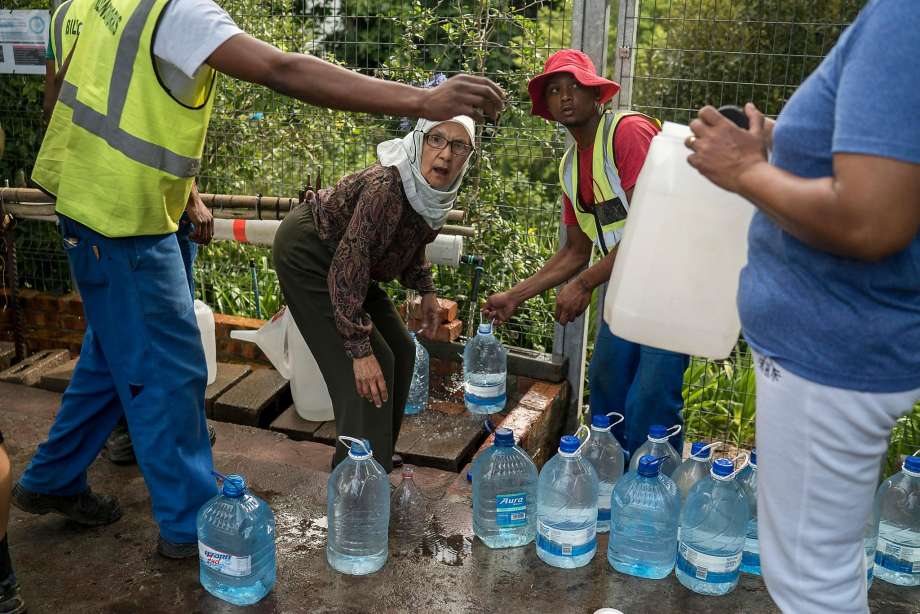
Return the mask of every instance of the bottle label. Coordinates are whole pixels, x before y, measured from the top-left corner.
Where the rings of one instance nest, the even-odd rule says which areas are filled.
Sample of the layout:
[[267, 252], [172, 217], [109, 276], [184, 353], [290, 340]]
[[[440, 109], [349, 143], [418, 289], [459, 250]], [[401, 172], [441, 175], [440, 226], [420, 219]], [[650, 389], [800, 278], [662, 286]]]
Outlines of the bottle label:
[[757, 567], [761, 566], [759, 553], [755, 552], [745, 549], [742, 554], [742, 564], [746, 567], [752, 568]]
[[466, 402], [476, 405], [491, 405], [505, 402], [506, 398], [506, 383], [503, 379], [499, 384], [488, 386], [481, 386], [466, 382], [464, 386], [465, 393], [464, 397]]
[[538, 529], [537, 546], [555, 556], [574, 557], [587, 554], [596, 549], [596, 526], [592, 524], [588, 528], [571, 530], [552, 528], [540, 520]]
[[602, 508], [598, 507], [598, 514], [597, 518], [598, 522], [609, 522], [611, 519], [611, 508]]
[[684, 543], [680, 543], [678, 554], [677, 567], [686, 574], [704, 582], [718, 584], [733, 582], [738, 578], [742, 556], [741, 552], [728, 556], [718, 556], [706, 554], [695, 549]]
[[909, 547], [890, 541], [879, 536], [877, 549], [875, 559], [875, 563], [883, 567], [888, 570], [898, 573], [913, 574], [920, 574], [920, 547]]
[[527, 497], [526, 493], [511, 493], [509, 494], [500, 494], [496, 496], [496, 523], [498, 527], [505, 528], [510, 528], [524, 526], [527, 524]]
[[198, 545], [200, 561], [210, 569], [227, 576], [241, 577], [250, 575], [252, 570], [251, 565], [251, 556], [239, 557], [214, 549], [199, 541]]

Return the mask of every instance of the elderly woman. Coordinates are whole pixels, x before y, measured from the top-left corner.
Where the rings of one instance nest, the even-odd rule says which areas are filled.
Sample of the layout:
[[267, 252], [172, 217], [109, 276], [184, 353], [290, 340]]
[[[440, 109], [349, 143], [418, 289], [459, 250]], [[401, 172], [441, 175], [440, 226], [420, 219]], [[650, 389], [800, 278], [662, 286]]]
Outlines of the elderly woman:
[[[377, 145], [378, 163], [340, 180], [334, 187], [314, 192], [281, 223], [273, 244], [273, 257], [284, 298], [325, 379], [333, 404], [337, 433], [369, 439], [376, 459], [390, 472], [414, 365], [415, 346], [394, 306], [378, 283], [395, 279], [422, 294], [423, 335], [432, 335], [437, 325], [437, 295], [425, 256], [425, 246], [434, 240], [452, 208], [473, 151], [475, 123], [465, 115], [442, 122], [420, 121], [409, 135]], [[343, 459], [348, 450], [337, 443], [333, 466]]]
[[[757, 443], [759, 463], [758, 516], [763, 573], [772, 598], [784, 612], [828, 612], [862, 614], [868, 612], [863, 538], [889, 436], [896, 421], [920, 398], [920, 120], [916, 114], [920, 103], [920, 38], [908, 24], [920, 24], [920, 3], [874, 0], [868, 3], [818, 68], [789, 99], [774, 125], [749, 103], [750, 130], [740, 130], [711, 107], [703, 108], [691, 126], [689, 162], [713, 182], [750, 200], [758, 209], [750, 228], [748, 263], [741, 275], [738, 300], [744, 335], [754, 350], [757, 373]], [[876, 563], [875, 575], [884, 578], [893, 564], [918, 567], [908, 538], [882, 530], [877, 545], [886, 562]]]

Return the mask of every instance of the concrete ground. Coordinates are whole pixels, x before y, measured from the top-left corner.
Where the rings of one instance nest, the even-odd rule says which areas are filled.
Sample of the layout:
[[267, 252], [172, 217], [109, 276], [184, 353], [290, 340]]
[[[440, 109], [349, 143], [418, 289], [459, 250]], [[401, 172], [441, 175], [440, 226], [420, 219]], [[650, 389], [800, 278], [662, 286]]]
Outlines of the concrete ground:
[[[564, 572], [547, 566], [537, 559], [533, 546], [509, 550], [491, 550], [472, 538], [467, 494], [454, 473], [419, 468], [416, 478], [430, 502], [429, 536], [424, 547], [409, 555], [392, 556], [381, 572], [361, 579], [338, 574], [325, 563], [326, 484], [331, 448], [319, 444], [292, 441], [277, 433], [216, 422], [218, 440], [214, 451], [217, 470], [244, 473], [253, 491], [271, 504], [277, 519], [278, 579], [274, 592], [249, 610], [256, 612], [367, 613], [428, 612], [478, 612], [529, 613], [538, 610], [560, 613], [589, 613], [602, 606], [615, 607], [628, 614], [679, 612], [759, 613], [777, 611], [759, 578], [744, 576], [738, 589], [728, 596], [704, 598], [684, 589], [673, 576], [663, 581], [644, 581], [613, 572], [605, 558], [606, 536], [600, 539], [598, 554], [588, 567]], [[9, 532], [13, 560], [32, 614], [81, 612], [146, 613], [226, 612], [237, 609], [208, 595], [198, 584], [198, 560], [168, 561], [153, 553], [157, 531], [151, 517], [147, 490], [136, 467], [117, 467], [100, 458], [89, 470], [93, 489], [118, 495], [125, 513], [123, 519], [108, 527], [87, 529], [55, 516], [35, 517], [13, 510]], [[47, 432], [60, 395], [28, 387], [0, 383], [0, 423], [18, 475]], [[915, 614], [920, 611], [920, 589], [904, 589], [877, 581], [870, 593], [872, 612]]]

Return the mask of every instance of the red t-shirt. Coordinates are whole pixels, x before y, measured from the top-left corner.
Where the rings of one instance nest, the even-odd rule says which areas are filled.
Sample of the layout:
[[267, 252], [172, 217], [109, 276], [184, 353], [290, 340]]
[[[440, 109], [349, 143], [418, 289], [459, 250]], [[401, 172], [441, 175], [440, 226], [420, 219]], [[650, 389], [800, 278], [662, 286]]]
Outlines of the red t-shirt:
[[[648, 151], [652, 139], [660, 130], [654, 123], [642, 116], [630, 116], [621, 120], [617, 127], [614, 140], [614, 155], [622, 188], [627, 192], [634, 187]], [[578, 150], [579, 186], [579, 194], [582, 202], [594, 204], [593, 179], [593, 146]], [[567, 196], [563, 195], [563, 222], [567, 225], [577, 225], [577, 219], [571, 202]]]

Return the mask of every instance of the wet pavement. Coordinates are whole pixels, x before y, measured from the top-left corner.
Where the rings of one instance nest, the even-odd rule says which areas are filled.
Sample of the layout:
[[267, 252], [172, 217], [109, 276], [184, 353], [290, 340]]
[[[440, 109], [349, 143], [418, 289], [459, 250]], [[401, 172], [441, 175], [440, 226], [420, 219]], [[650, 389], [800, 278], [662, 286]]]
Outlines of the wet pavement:
[[[509, 614], [539, 611], [589, 613], [605, 605], [632, 614], [659, 612], [742, 613], [777, 612], [760, 579], [745, 576], [734, 593], [723, 597], [700, 597], [683, 588], [673, 577], [660, 581], [644, 581], [613, 572], [605, 558], [606, 536], [601, 537], [597, 556], [586, 568], [564, 571], [550, 568], [537, 559], [533, 545], [512, 550], [491, 550], [472, 538], [469, 506], [446, 492], [457, 474], [425, 468], [417, 469], [416, 481], [430, 502], [428, 532], [424, 543], [409, 554], [393, 554], [382, 571], [365, 578], [336, 574], [325, 562], [326, 512], [325, 486], [332, 449], [316, 443], [292, 441], [277, 433], [216, 422], [215, 464], [219, 471], [244, 473], [254, 492], [272, 505], [277, 520], [278, 580], [274, 591], [248, 612], [374, 613], [423, 612], [498, 612]], [[239, 610], [208, 595], [198, 584], [197, 560], [168, 561], [153, 553], [157, 532], [151, 516], [146, 488], [136, 467], [117, 467], [100, 458], [89, 470], [93, 489], [119, 496], [125, 516], [112, 526], [87, 529], [55, 516], [35, 517], [13, 510], [9, 533], [14, 562], [32, 614], [81, 612], [150, 613], [223, 612]], [[18, 475], [48, 430], [59, 394], [0, 383], [0, 424]], [[870, 593], [873, 613], [914, 614], [920, 611], [920, 589], [904, 589], [877, 582]]]

